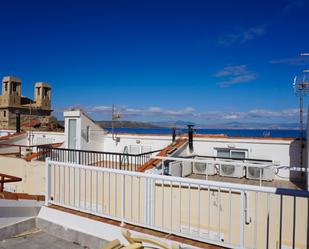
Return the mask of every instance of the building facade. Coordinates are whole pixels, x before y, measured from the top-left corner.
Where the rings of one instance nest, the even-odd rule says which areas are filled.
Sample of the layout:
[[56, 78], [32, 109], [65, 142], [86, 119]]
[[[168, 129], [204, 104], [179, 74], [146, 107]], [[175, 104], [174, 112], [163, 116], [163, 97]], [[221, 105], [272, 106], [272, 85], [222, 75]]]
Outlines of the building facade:
[[24, 96], [22, 96], [21, 89], [21, 78], [11, 76], [7, 76], [3, 77], [2, 84], [2, 94], [0, 97], [0, 129], [15, 129], [16, 125], [16, 112], [19, 112], [21, 117], [21, 126], [32, 127], [34, 123], [40, 123], [41, 126], [48, 125], [52, 119], [51, 114], [51, 87], [48, 83], [40, 82], [35, 83], [34, 94], [34, 100]]

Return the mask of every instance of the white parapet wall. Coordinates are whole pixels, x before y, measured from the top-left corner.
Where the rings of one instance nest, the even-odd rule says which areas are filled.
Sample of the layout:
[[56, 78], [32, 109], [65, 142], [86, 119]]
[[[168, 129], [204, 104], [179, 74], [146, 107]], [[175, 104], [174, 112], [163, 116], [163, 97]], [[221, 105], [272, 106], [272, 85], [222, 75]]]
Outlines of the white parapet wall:
[[112, 152], [123, 153], [126, 146], [128, 149], [129, 153], [141, 153], [152, 150], [153, 151], [162, 149], [171, 144], [172, 140], [171, 136], [163, 135], [158, 135], [126, 134], [117, 134], [118, 141], [116, 141], [112, 134], [106, 134], [104, 141], [104, 151], [108, 151]]
[[[38, 145], [56, 143], [63, 143], [65, 139], [65, 135], [64, 132], [45, 131], [34, 131], [30, 133], [29, 145]], [[28, 135], [29, 137], [29, 133], [28, 131]]]

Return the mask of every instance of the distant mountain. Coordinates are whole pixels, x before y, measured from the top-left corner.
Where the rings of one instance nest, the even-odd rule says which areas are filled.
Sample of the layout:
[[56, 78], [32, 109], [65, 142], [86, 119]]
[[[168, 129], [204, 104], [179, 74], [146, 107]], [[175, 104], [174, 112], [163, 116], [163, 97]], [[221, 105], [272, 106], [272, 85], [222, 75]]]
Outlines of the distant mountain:
[[238, 122], [228, 122], [230, 123], [217, 124], [201, 125], [197, 125], [197, 128], [216, 129], [265, 129], [269, 130], [284, 129], [299, 129], [299, 124], [297, 123], [261, 123], [255, 122], [257, 123], [250, 122], [246, 123]]
[[248, 122], [229, 122], [225, 123], [209, 124], [196, 124], [191, 122], [181, 121], [168, 121], [166, 122], [152, 122], [152, 124], [157, 125], [161, 127], [172, 127], [176, 125], [179, 128], [183, 128], [187, 127], [187, 125], [191, 124], [195, 125], [195, 128], [204, 129], [264, 129], [268, 130], [285, 129], [299, 129], [299, 124], [297, 123], [270, 123]]
[[151, 122], [151, 124], [161, 127], [165, 127], [170, 128], [175, 126], [179, 128], [184, 128], [188, 126], [186, 125], [197, 125], [194, 123], [189, 121], [185, 121], [179, 120], [177, 121], [169, 121], [155, 122]]
[[[299, 129], [299, 123], [269, 123], [247, 122], [248, 123], [242, 122], [232, 122], [213, 124], [196, 124], [192, 122], [188, 121], [183, 121], [173, 121], [151, 122], [125, 121], [115, 121], [115, 128], [170, 128], [175, 126], [175, 123], [177, 128], [186, 128], [188, 124], [193, 124], [198, 129], [257, 129], [274, 130], [287, 129], [291, 130], [295, 130]], [[111, 128], [112, 122], [110, 121], [97, 121], [95, 122], [104, 128]], [[60, 125], [64, 126], [64, 121], [58, 121]]]

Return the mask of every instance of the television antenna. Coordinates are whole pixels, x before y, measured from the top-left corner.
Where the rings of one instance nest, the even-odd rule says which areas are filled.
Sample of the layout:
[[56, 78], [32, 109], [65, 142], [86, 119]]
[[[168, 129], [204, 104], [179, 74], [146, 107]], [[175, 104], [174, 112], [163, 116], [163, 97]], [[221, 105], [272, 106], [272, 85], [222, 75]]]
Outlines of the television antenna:
[[[309, 91], [309, 81], [306, 74], [307, 72], [308, 74], [309, 70], [305, 69], [307, 70], [303, 70], [303, 75], [300, 77], [294, 76], [293, 87], [295, 96], [299, 96], [299, 106], [300, 130], [301, 150], [301, 155], [300, 153], [301, 158], [300, 163], [302, 167], [303, 162], [303, 158], [304, 138], [304, 133], [303, 114], [303, 99]], [[301, 53], [300, 56], [309, 56], [309, 53]]]

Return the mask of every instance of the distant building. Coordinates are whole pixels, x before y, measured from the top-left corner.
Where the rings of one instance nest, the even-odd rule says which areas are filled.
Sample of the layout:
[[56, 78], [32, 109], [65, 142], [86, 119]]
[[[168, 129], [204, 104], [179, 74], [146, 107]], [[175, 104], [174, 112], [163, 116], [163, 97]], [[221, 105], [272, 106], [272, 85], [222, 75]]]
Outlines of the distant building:
[[48, 127], [53, 119], [51, 116], [51, 87], [48, 83], [40, 82], [35, 83], [34, 94], [34, 100], [27, 97], [22, 96], [21, 91], [21, 79], [16, 77], [10, 76], [5, 76], [2, 81], [2, 94], [0, 97], [0, 129], [15, 129], [16, 125], [16, 111], [20, 111], [21, 120], [21, 124], [22, 128], [25, 127]]

